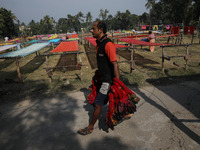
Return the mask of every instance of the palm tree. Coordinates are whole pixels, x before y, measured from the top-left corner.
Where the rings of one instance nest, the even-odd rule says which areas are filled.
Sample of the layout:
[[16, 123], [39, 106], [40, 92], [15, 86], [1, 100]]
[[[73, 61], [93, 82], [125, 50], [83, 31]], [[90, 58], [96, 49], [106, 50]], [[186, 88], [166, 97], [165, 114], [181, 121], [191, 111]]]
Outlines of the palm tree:
[[91, 12], [88, 12], [86, 16], [86, 28], [87, 32], [88, 30], [89, 23], [90, 25], [92, 21], [92, 17]]
[[11, 11], [4, 8], [0, 8], [0, 36], [4, 37], [5, 36], [16, 36], [17, 34], [14, 21], [17, 21], [17, 18]]
[[150, 12], [154, 5], [155, 5], [156, 1], [157, 0], [147, 0], [147, 4], [146, 2], [145, 6], [148, 10], [149, 8], [149, 14], [150, 26], [151, 24], [151, 17]]
[[100, 12], [99, 17], [103, 19], [101, 20], [106, 20], [107, 16], [107, 15], [109, 12], [107, 9], [103, 10], [104, 9], [100, 9]]
[[86, 22], [90, 23], [91, 21], [92, 23], [92, 17], [91, 12], [88, 12], [86, 16]]
[[43, 34], [54, 33], [54, 29], [53, 31], [54, 27], [55, 20], [53, 19], [54, 18], [47, 15], [46, 15], [42, 18], [44, 19], [41, 19], [40, 23], [42, 31]]
[[76, 16], [80, 22], [81, 22], [85, 21], [81, 18], [84, 18], [84, 16], [82, 12], [81, 11], [79, 12], [78, 13]]

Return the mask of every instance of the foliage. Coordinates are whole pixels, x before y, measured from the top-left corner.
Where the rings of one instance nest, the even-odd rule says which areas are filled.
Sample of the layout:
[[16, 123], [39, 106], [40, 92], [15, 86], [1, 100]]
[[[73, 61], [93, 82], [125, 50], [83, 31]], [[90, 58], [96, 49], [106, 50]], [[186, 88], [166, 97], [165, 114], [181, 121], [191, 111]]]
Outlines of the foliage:
[[198, 0], [176, 0], [172, 1], [166, 0], [147, 0], [146, 7], [148, 9], [150, 9], [150, 19], [153, 24], [156, 24], [161, 22], [164, 24], [175, 24], [182, 23], [185, 25], [197, 25], [198, 20], [199, 22], [200, 11], [199, 13], [200, 5], [200, 1]]
[[58, 21], [57, 25], [56, 23], [56, 32], [58, 33], [62, 32], [60, 33], [64, 33], [68, 32], [69, 28], [67, 24], [68, 24], [68, 19], [66, 18], [60, 18]]
[[[145, 5], [148, 10], [149, 8], [149, 13], [144, 12], [142, 15], [131, 14], [131, 13], [128, 9], [124, 12], [117, 11], [117, 13], [113, 16], [109, 14], [109, 10], [105, 9], [106, 10], [100, 9], [99, 18], [94, 19], [90, 11], [85, 16], [80, 10], [76, 15], [72, 16], [71, 14], [67, 14], [65, 18], [59, 18], [57, 23], [54, 18], [47, 15], [42, 18], [39, 23], [32, 20], [27, 26], [24, 24], [25, 28], [23, 31], [19, 31], [20, 25], [23, 25], [11, 11], [4, 8], [0, 8], [0, 37], [10, 36], [8, 38], [15, 36], [27, 35], [32, 36], [30, 35], [45, 34], [57, 33], [78, 32], [89, 32], [92, 26], [92, 22], [96, 20], [101, 20], [105, 21], [109, 30], [129, 30], [136, 29], [139, 25], [144, 24], [177, 24], [182, 23], [185, 25], [193, 25], [197, 26], [199, 24], [200, 12], [200, 0], [176, 0], [172, 1], [168, 0], [146, 0], [147, 2]], [[18, 23], [13, 23], [16, 21]]]
[[51, 17], [47, 15], [45, 16], [44, 17], [44, 18], [40, 20], [40, 30], [42, 34], [47, 34], [56, 32], [54, 30], [55, 19], [54, 21], [53, 17]]
[[100, 9], [100, 12], [99, 17], [102, 18], [103, 21], [105, 21], [107, 17], [107, 15], [109, 12], [107, 9], [103, 10], [104, 9]]
[[31, 30], [31, 35], [36, 35], [41, 34], [39, 32], [40, 28], [40, 24], [35, 22], [36, 21], [32, 20], [31, 21], [28, 26]]
[[15, 15], [11, 13], [11, 11], [4, 8], [0, 8], [0, 36], [3, 37], [7, 36], [7, 37], [11, 38], [11, 36], [16, 36], [17, 34], [17, 29], [16, 31], [14, 20], [17, 20]]

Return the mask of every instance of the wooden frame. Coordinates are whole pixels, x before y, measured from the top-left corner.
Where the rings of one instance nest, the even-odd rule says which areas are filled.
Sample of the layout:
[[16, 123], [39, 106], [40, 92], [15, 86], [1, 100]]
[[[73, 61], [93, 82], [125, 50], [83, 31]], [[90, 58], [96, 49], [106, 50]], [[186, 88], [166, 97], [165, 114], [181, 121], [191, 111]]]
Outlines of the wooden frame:
[[[78, 51], [73, 51], [75, 52], [70, 52], [54, 53], [48, 53], [42, 54], [45, 56], [46, 62], [46, 67], [42, 68], [45, 69], [47, 74], [50, 79], [51, 83], [52, 82], [52, 78], [53, 74], [52, 70], [58, 68], [62, 68], [64, 69], [73, 67], [77, 67], [79, 68], [80, 66], [80, 80], [82, 80], [82, 70], [81, 66], [83, 66], [82, 64], [82, 60], [80, 54], [84, 52]], [[49, 61], [48, 57], [54, 55], [67, 55], [69, 54], [77, 54], [78, 56], [78, 60], [79, 60], [76, 65], [72, 65], [60, 66], [50, 67], [49, 65]]]
[[[161, 56], [162, 62], [161, 66], [163, 73], [164, 71], [164, 61], [165, 59], [169, 61], [171, 58], [178, 57], [183, 57], [185, 60], [185, 68], [187, 71], [188, 67], [188, 60], [190, 57], [189, 51], [188, 47], [192, 44], [182, 44], [178, 45], [172, 45], [164, 46], [160, 46], [162, 49], [162, 58]], [[167, 56], [165, 53], [164, 48], [169, 47], [177, 47], [178, 46], [185, 46], [186, 48], [185, 55], [177, 56]], [[174, 65], [179, 66], [178, 64], [174, 63]]]

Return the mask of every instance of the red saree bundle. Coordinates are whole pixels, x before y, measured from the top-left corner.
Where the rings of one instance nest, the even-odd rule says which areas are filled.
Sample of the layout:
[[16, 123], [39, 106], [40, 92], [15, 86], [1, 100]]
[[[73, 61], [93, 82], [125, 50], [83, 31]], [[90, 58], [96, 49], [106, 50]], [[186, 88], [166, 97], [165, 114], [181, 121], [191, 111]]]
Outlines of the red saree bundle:
[[[124, 120], [126, 115], [131, 114], [133, 114], [136, 110], [136, 104], [138, 103], [139, 99], [136, 95], [135, 93], [125, 86], [123, 82], [118, 79], [114, 78], [113, 79], [113, 83], [111, 86], [111, 87], [110, 91], [108, 95], [109, 107], [106, 118], [106, 122], [107, 126], [113, 130], [114, 130], [114, 126], [115, 126]], [[88, 95], [87, 99], [91, 105], [92, 104], [93, 104], [100, 87], [100, 83], [98, 77], [98, 75], [97, 70], [92, 80], [92, 92]]]

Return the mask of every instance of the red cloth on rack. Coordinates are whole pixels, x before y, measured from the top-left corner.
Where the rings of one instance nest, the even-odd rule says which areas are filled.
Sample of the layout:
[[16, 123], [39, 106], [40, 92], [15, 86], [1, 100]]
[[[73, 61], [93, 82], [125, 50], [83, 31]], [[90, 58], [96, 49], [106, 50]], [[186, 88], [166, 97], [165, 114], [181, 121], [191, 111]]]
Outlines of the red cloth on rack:
[[[85, 37], [85, 40], [89, 41], [92, 45], [97, 46], [96, 41], [96, 39], [92, 37]], [[118, 48], [126, 48], [130, 46], [127, 46], [119, 44], [115, 44], [115, 47]]]
[[[114, 126], [115, 126], [124, 120], [125, 115], [132, 114], [136, 111], [136, 105], [140, 99], [137, 97], [135, 93], [125, 86], [123, 82], [118, 79], [114, 78], [113, 79], [113, 83], [111, 87], [111, 89], [108, 95], [109, 107], [106, 118], [106, 123], [110, 129], [114, 130]], [[92, 104], [93, 104], [99, 90], [100, 86], [100, 82], [98, 76], [98, 71], [96, 71], [92, 81], [92, 92], [88, 95], [87, 99], [91, 105]]]
[[51, 51], [51, 52], [55, 53], [60, 52], [68, 52], [81, 50], [79, 45], [78, 42], [79, 41], [71, 41], [67, 42], [61, 42], [56, 48]]

